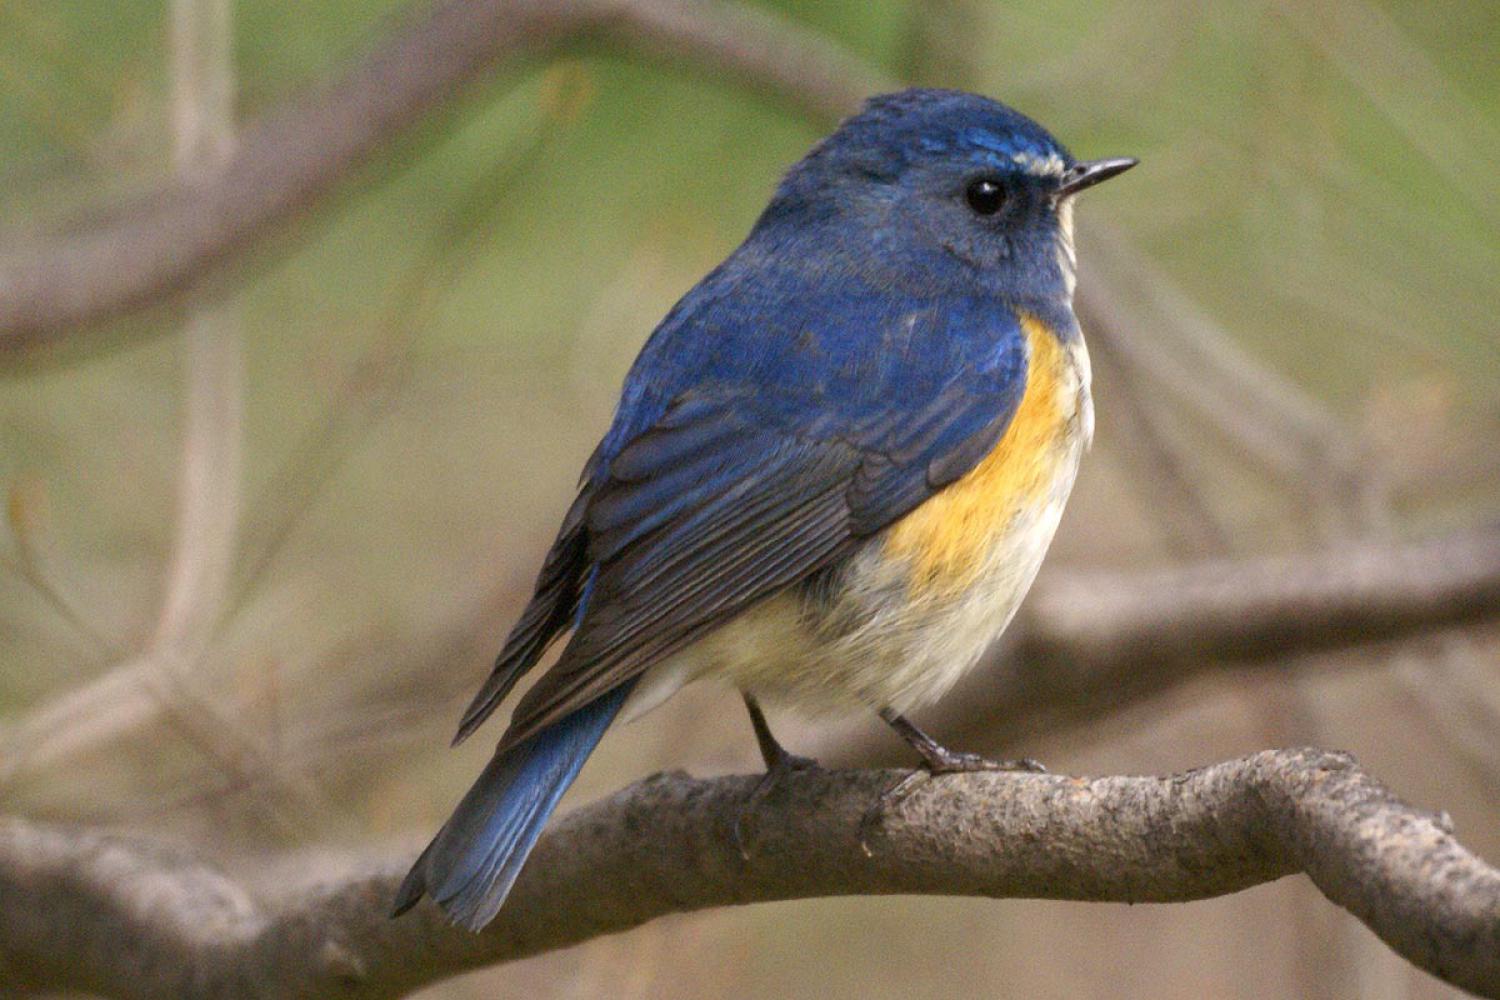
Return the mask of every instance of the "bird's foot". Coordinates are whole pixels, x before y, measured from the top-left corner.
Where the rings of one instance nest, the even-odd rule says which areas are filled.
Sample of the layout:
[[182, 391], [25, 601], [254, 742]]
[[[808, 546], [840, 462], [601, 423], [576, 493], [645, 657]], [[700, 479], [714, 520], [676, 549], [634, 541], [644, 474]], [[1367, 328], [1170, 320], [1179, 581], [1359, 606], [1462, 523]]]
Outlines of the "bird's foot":
[[815, 759], [792, 754], [777, 746], [777, 751], [769, 762], [767, 769], [738, 811], [733, 826], [733, 836], [736, 847], [743, 859], [748, 860], [750, 856], [743, 834], [744, 817], [755, 811], [783, 777], [798, 772], [817, 770], [821, 767]]
[[891, 806], [901, 801], [916, 787], [927, 779], [946, 774], [998, 771], [1033, 773], [1046, 773], [1046, 767], [1032, 758], [994, 760], [975, 753], [955, 752], [932, 741], [928, 746], [918, 747], [923, 757], [922, 765], [906, 773], [885, 789], [865, 812], [859, 826], [860, 845], [866, 856], [873, 856], [868, 844], [870, 835]]
[[931, 776], [954, 773], [966, 773], [988, 771], [1012, 771], [1036, 773], [1046, 773], [1046, 767], [1032, 758], [992, 760], [979, 754], [953, 751], [936, 744], [924, 758], [923, 767], [913, 773]]

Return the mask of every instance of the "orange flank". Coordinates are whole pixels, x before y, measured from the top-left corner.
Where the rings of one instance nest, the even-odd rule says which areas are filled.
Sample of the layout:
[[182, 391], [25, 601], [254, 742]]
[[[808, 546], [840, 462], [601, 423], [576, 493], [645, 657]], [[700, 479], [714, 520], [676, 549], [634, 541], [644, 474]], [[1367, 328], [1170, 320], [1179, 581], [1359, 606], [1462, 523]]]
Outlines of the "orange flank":
[[1063, 346], [1045, 325], [1033, 317], [1023, 315], [1021, 323], [1028, 345], [1026, 385], [1022, 401], [999, 443], [973, 470], [914, 509], [890, 529], [885, 542], [887, 555], [910, 562], [914, 589], [950, 594], [965, 591], [984, 571], [988, 556], [1011, 527], [1016, 512], [1042, 500], [1052, 484], [1066, 434], [1072, 403], [1061, 396], [1069, 362]]

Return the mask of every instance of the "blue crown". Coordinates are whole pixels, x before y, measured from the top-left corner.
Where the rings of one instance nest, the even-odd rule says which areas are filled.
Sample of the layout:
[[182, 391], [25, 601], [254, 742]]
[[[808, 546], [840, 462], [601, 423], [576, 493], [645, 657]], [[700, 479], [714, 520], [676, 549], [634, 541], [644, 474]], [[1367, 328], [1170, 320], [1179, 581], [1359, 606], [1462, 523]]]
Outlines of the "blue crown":
[[1066, 148], [1034, 120], [996, 101], [968, 93], [938, 89], [911, 89], [870, 99], [860, 113], [846, 120], [818, 149], [819, 156], [851, 157], [867, 161], [872, 155], [900, 170], [915, 156], [950, 153], [972, 153], [979, 160], [1006, 168], [1059, 174], [1074, 162]]

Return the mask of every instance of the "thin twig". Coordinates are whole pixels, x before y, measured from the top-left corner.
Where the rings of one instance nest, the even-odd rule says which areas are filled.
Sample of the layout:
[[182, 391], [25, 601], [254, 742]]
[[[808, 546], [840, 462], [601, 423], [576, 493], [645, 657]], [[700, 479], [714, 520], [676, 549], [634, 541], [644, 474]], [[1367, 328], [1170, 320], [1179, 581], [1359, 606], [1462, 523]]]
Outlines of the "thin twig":
[[[193, 624], [205, 630], [190, 652], [177, 657], [183, 666], [196, 662], [206, 644], [218, 637], [261, 579], [294, 528], [364, 435], [371, 430], [405, 385], [417, 336], [468, 256], [464, 252], [484, 230], [508, 188], [535, 157], [550, 131], [540, 124], [521, 139], [513, 155], [501, 158], [446, 212], [429, 251], [400, 284], [375, 341], [322, 421], [303, 438], [261, 496], [249, 521], [250, 543], [231, 579], [217, 581], [228, 593], [214, 604], [214, 618], [196, 618]], [[181, 705], [176, 710], [165, 698], [175, 690], [198, 710], [220, 717], [205, 693], [195, 691], [180, 674], [166, 680], [155, 676], [168, 654], [160, 647], [144, 656], [118, 660], [109, 670], [36, 708], [5, 731], [7, 752], [0, 755], [0, 786], [124, 738], [166, 718], [186, 737], [200, 743], [203, 735]], [[220, 748], [213, 758], [228, 762], [249, 755], [269, 762], [275, 755], [244, 746]], [[253, 777], [234, 768], [234, 787], [254, 787]], [[241, 730], [225, 720], [222, 734]]]
[[29, 586], [40, 599], [102, 658], [116, 660], [125, 654], [125, 647], [88, 619], [59, 584], [55, 582], [38, 543], [41, 532], [35, 510], [40, 501], [22, 484], [12, 488], [7, 499], [6, 520], [14, 547], [14, 556], [0, 551], [0, 569], [10, 573]]
[[1231, 532], [1206, 495], [1191, 456], [1173, 440], [1168, 427], [1169, 416], [1151, 404], [1150, 378], [1127, 349], [1121, 350], [1119, 339], [1134, 336], [1116, 298], [1089, 282], [1080, 287], [1075, 307], [1090, 342], [1090, 354], [1094, 358], [1095, 394], [1098, 405], [1110, 413], [1108, 424], [1099, 433], [1101, 443], [1108, 441], [1128, 456], [1131, 486], [1145, 495], [1154, 525], [1164, 534], [1169, 548], [1179, 557], [1227, 554], [1231, 549]]
[[471, 248], [490, 229], [499, 208], [554, 133], [556, 120], [540, 119], [516, 138], [515, 144], [443, 211], [426, 250], [398, 284], [370, 347], [360, 359], [321, 421], [301, 439], [259, 498], [250, 521], [250, 541], [225, 614], [232, 614], [256, 587], [295, 528], [359, 442], [368, 434], [408, 383], [418, 340], [448, 291], [472, 259]]
[[1493, 163], [1500, 154], [1500, 130], [1467, 96], [1464, 89], [1447, 80], [1433, 58], [1409, 37], [1388, 13], [1366, 0], [1274, 0], [1273, 8], [1304, 42], [1320, 51], [1407, 140], [1413, 152], [1466, 199], [1472, 211], [1494, 228], [1500, 228], [1500, 212], [1490, 171], [1473, 169], [1475, 164]]
[[1463, 633], [1434, 636], [1434, 649], [1421, 649], [1396, 659], [1390, 675], [1416, 707], [1422, 711], [1420, 716], [1486, 784], [1492, 795], [1500, 795], [1500, 701], [1493, 652]]

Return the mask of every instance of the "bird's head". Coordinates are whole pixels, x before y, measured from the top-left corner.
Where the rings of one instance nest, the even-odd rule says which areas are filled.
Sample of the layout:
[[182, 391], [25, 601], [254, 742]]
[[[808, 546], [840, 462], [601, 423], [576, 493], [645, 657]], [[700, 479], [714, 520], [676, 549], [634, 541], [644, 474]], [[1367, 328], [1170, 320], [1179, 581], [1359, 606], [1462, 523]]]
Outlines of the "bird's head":
[[761, 221], [761, 227], [780, 228], [786, 223], [836, 238], [847, 252], [867, 253], [914, 274], [953, 272], [955, 262], [972, 279], [1017, 302], [1070, 300], [1073, 280], [1072, 201], [1079, 192], [1132, 167], [1137, 161], [1125, 158], [1079, 162], [1037, 122], [993, 100], [955, 90], [914, 89], [873, 98], [790, 170]]

